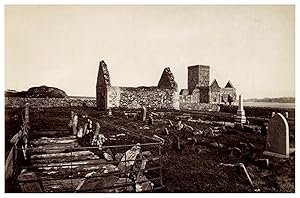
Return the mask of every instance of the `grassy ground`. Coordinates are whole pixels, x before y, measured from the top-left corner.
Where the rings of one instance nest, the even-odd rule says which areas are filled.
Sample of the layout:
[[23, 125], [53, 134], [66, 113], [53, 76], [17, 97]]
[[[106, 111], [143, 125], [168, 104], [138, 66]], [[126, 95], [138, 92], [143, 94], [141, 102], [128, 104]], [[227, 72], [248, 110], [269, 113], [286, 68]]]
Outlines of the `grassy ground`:
[[[270, 162], [270, 168], [262, 168], [256, 165], [255, 160], [263, 158], [262, 153], [264, 149], [266, 137], [260, 134], [247, 133], [232, 129], [222, 130], [219, 136], [215, 137], [205, 137], [202, 135], [195, 135], [189, 131], [184, 131], [178, 132], [174, 129], [169, 128], [169, 133], [174, 133], [181, 138], [181, 150], [176, 149], [173, 144], [173, 139], [171, 135], [165, 134], [164, 129], [168, 124], [169, 119], [175, 124], [177, 121], [177, 117], [184, 114], [183, 112], [173, 111], [167, 112], [164, 117], [155, 120], [153, 125], [149, 125], [134, 118], [126, 118], [121, 111], [114, 111], [114, 117], [109, 117], [94, 109], [90, 108], [51, 108], [47, 109], [30, 109], [31, 130], [52, 129], [66, 129], [70, 118], [70, 111], [73, 110], [83, 115], [88, 115], [110, 124], [110, 126], [101, 126], [101, 132], [105, 134], [114, 133], [113, 126], [123, 127], [129, 130], [149, 136], [157, 135], [165, 139], [166, 142], [163, 148], [163, 182], [165, 187], [161, 192], [253, 192], [258, 189], [261, 192], [295, 192], [295, 159], [293, 155], [288, 160], [282, 159], [269, 158]], [[6, 152], [9, 147], [8, 140], [20, 129], [21, 121], [21, 109], [11, 109], [7, 108], [5, 119], [6, 124], [5, 128], [6, 132]], [[228, 167], [220, 165], [220, 163], [231, 164], [244, 163], [254, 184], [254, 188], [250, 186], [248, 182], [240, 171], [233, 167]], [[216, 120], [229, 119], [230, 114], [214, 113], [193, 114], [193, 117], [200, 117], [203, 119], [212, 119]], [[196, 129], [203, 130], [211, 126], [184, 121], [182, 121]], [[291, 118], [290, 126], [291, 140], [293, 145], [295, 132], [294, 119]], [[228, 148], [237, 147], [242, 151], [240, 155], [231, 155]], [[252, 150], [239, 143], [253, 144], [254, 148]], [[217, 148], [209, 144], [215, 142], [224, 146], [221, 148]], [[193, 137], [197, 141], [187, 141]], [[79, 120], [83, 120], [80, 116]]]

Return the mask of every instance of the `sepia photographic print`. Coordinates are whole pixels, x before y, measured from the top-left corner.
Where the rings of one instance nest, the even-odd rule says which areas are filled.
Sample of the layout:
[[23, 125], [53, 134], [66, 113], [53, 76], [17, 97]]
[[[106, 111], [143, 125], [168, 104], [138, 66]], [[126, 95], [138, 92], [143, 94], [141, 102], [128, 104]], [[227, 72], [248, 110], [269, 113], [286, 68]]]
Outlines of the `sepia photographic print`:
[[5, 120], [4, 124], [5, 182], [5, 193], [201, 193], [295, 193], [295, 5], [119, 5], [8, 5], [4, 6], [4, 47], [5, 59], [4, 64]]

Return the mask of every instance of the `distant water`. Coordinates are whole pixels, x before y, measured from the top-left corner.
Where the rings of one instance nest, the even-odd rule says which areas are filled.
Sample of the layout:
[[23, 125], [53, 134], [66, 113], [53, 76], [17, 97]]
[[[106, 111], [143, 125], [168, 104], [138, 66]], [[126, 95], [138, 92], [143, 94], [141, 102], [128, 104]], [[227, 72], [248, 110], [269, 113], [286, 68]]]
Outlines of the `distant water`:
[[295, 110], [295, 103], [284, 103], [268, 102], [244, 102], [244, 106], [248, 106], [263, 107], [281, 108], [294, 108]]

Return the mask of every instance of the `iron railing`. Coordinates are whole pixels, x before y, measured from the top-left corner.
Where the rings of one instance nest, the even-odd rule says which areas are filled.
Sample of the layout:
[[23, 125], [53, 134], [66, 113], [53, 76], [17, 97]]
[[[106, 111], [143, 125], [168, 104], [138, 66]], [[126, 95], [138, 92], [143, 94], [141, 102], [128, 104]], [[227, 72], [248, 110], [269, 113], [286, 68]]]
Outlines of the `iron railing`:
[[[42, 160], [37, 160], [37, 158], [31, 159], [31, 165], [19, 165], [15, 166], [15, 171], [19, 172], [24, 169], [31, 171], [36, 173], [37, 179], [17, 181], [19, 183], [30, 183], [37, 182], [42, 185], [43, 192], [113, 192], [117, 189], [123, 187], [134, 189], [136, 184], [140, 184], [152, 182], [155, 185], [142, 192], [153, 191], [163, 188], [162, 177], [162, 167], [161, 144], [158, 142], [154, 142], [150, 143], [144, 143], [140, 144], [141, 150], [140, 152], [147, 151], [151, 151], [151, 157], [147, 157], [148, 162], [145, 169], [139, 169], [138, 164], [145, 159], [138, 158], [134, 160], [130, 160], [126, 159], [122, 161], [118, 160], [108, 161], [96, 159], [80, 160], [80, 158], [74, 159], [76, 151], [89, 151], [97, 149], [99, 147], [71, 147], [69, 146], [59, 149], [68, 151], [68, 155], [63, 158], [59, 156], [54, 156], [44, 159], [44, 164]], [[92, 180], [110, 177], [115, 176], [125, 178], [125, 182], [118, 183], [118, 185], [98, 186], [92, 189], [76, 189], [82, 180]], [[127, 163], [131, 161], [134, 161], [134, 166], [137, 166], [135, 171], [131, 166], [130, 170], [126, 168], [122, 171], [119, 170], [115, 171], [103, 172], [103, 167], [106, 165], [113, 165], [117, 167], [119, 163]], [[119, 152], [123, 150], [124, 155], [128, 149], [137, 144], [130, 144], [126, 145], [113, 145], [103, 146], [102, 149], [104, 150], [109, 148], [113, 151]], [[44, 150], [40, 148], [33, 148], [26, 148], [30, 159], [31, 154], [37, 153], [41, 154]], [[47, 188], [44, 184], [51, 181], [56, 181], [59, 187], [56, 189]], [[131, 178], [139, 173], [146, 176], [148, 180], [138, 181]], [[97, 170], [98, 175], [86, 177], [86, 174]], [[55, 174], [48, 174], [47, 170], [56, 170]], [[15, 152], [19, 152], [23, 149], [14, 147]], [[52, 163], [53, 159], [57, 159], [57, 161]]]

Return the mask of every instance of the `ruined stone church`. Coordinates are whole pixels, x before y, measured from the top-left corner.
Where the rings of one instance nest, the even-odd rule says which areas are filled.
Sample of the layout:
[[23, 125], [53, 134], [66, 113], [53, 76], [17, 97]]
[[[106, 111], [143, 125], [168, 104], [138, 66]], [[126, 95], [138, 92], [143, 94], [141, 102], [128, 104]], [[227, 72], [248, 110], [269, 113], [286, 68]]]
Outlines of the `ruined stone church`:
[[227, 83], [224, 88], [220, 87], [216, 79], [215, 78], [210, 86], [210, 66], [202, 65], [197, 65], [193, 66], [188, 66], [188, 89], [182, 89], [180, 92], [180, 103], [189, 103], [193, 104], [204, 103], [218, 104], [222, 103], [226, 104], [230, 104], [236, 100], [236, 90], [230, 80]]
[[164, 69], [161, 77], [159, 82], [157, 86], [152, 86], [148, 87], [144, 86], [136, 87], [126, 87], [112, 86], [110, 82], [110, 77], [108, 69], [106, 64], [104, 61], [100, 61], [97, 81], [96, 88], [96, 98], [97, 108], [101, 110], [118, 107], [119, 108], [140, 108], [144, 106], [148, 108], [158, 108], [175, 109], [179, 109], [178, 92], [178, 86], [171, 71], [168, 67]]
[[148, 87], [144, 86], [136, 87], [125, 87], [113, 86], [111, 85], [109, 72], [106, 63], [102, 60], [99, 65], [99, 68], [96, 87], [96, 101], [98, 109], [103, 110], [116, 107], [121, 108], [140, 108], [144, 106], [148, 108], [184, 109], [209, 110], [217, 111], [220, 107], [216, 104], [225, 103], [230, 103], [236, 100], [236, 91], [231, 82], [229, 80], [224, 88], [221, 88], [215, 79], [210, 86], [209, 81], [210, 67], [203, 65], [188, 66], [188, 89], [182, 89], [179, 94], [178, 90], [178, 86], [173, 74], [168, 66], [163, 71], [163, 72], [157, 86], [152, 86]]

